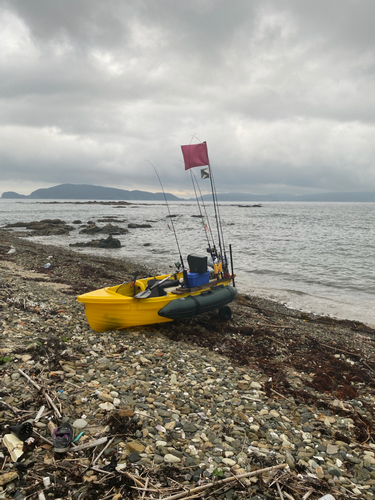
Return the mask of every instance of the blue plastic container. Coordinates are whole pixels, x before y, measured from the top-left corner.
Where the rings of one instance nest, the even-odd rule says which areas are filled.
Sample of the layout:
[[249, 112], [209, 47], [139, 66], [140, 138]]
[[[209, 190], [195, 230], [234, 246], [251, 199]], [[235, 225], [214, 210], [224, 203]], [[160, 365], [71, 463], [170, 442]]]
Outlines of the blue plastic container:
[[209, 282], [209, 271], [205, 272], [206, 273], [201, 274], [189, 272], [187, 273], [188, 277], [189, 287], [194, 287], [199, 286], [205, 284]]

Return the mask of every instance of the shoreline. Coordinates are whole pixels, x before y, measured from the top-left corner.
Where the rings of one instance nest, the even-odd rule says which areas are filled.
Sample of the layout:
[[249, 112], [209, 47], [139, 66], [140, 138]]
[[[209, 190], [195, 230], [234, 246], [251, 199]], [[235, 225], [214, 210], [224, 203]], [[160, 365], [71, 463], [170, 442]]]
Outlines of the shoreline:
[[[369, 500], [375, 497], [375, 330], [359, 322], [314, 315], [291, 309], [271, 300], [240, 294], [232, 305], [233, 315], [229, 322], [220, 322], [214, 311], [190, 319], [98, 334], [89, 329], [82, 305], [75, 301], [79, 293], [129, 280], [138, 269], [133, 263], [85, 254], [23, 240], [6, 231], [0, 231], [0, 313], [1, 335], [0, 359], [7, 361], [0, 365], [4, 388], [0, 406], [0, 423], [3, 427], [35, 417], [41, 406], [46, 404], [46, 414], [38, 421], [37, 432], [46, 439], [51, 439], [47, 425], [51, 418], [58, 424], [67, 419], [79, 433], [78, 420], [84, 420], [86, 427], [79, 444], [106, 437], [111, 443], [106, 452], [96, 458], [105, 445], [99, 446], [94, 459], [91, 448], [60, 457], [44, 447], [36, 434], [36, 449], [26, 454], [26, 460], [35, 459], [39, 471], [70, 476], [70, 488], [76, 491], [86, 486], [93, 498], [102, 498], [112, 489], [101, 469], [114, 460], [120, 468], [111, 472], [118, 481], [117, 492], [130, 495], [129, 482], [138, 487], [146, 486], [142, 475], [149, 474], [151, 484], [163, 490], [173, 483], [177, 494], [180, 486], [195, 487], [194, 473], [201, 477], [202, 485], [215, 481], [215, 470], [228, 477], [287, 463], [282, 475], [277, 469], [262, 474], [262, 479], [245, 479], [229, 484], [235, 494], [246, 491], [247, 498], [266, 494], [279, 498], [274, 481], [278, 481], [285, 492], [302, 496], [312, 488], [311, 500], [330, 492], [336, 499], [357, 496]], [[42, 395], [19, 372], [19, 368], [47, 391], [58, 406], [62, 417], [58, 419]], [[60, 469], [61, 462], [74, 464], [78, 472], [74, 477], [67, 467]], [[32, 469], [23, 477], [30, 488], [34, 480]], [[136, 469], [141, 470], [140, 485], [131, 481]], [[56, 483], [52, 488], [55, 498], [65, 497]], [[12, 472], [12, 462], [9, 456], [2, 473]], [[225, 498], [228, 489], [218, 492], [216, 498]], [[13, 480], [14, 490], [19, 488], [18, 478]], [[121, 475], [124, 466], [131, 477]], [[7, 254], [12, 245], [16, 253]], [[140, 272], [153, 271], [145, 266]], [[123, 427], [118, 428], [120, 414]]]

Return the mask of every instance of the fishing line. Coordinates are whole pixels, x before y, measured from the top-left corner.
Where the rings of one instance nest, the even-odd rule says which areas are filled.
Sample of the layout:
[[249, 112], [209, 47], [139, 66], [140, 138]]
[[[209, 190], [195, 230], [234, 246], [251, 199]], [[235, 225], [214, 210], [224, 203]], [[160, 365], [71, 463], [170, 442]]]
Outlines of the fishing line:
[[171, 224], [175, 238], [178, 250], [181, 263], [183, 269], [184, 269], [184, 265], [182, 256], [178, 240], [173, 221], [173, 218], [171, 214], [169, 206], [163, 186], [161, 180], [157, 171], [154, 165], [148, 160], [144, 160], [147, 162], [152, 166], [156, 174], [160, 184], [164, 197], [165, 201], [168, 211]]
[[[211, 235], [213, 245], [214, 247], [214, 241], [206, 210], [206, 208], [204, 204], [202, 194], [200, 190], [200, 188], [194, 173], [193, 174], [192, 169], [190, 169], [191, 178], [194, 190], [197, 203], [200, 215], [202, 219], [203, 224], [206, 225], [205, 222], [204, 216], [202, 212], [201, 207], [197, 193], [196, 188], [197, 187], [199, 191], [202, 201], [202, 203], [206, 213], [207, 226]], [[210, 248], [210, 243], [206, 228], [207, 227], [204, 227], [205, 233], [207, 240], [208, 245]]]

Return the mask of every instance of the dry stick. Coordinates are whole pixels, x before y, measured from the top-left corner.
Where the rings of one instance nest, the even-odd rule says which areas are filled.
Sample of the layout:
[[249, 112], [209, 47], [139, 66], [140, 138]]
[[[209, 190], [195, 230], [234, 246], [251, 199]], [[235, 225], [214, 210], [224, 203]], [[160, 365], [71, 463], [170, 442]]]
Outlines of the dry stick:
[[34, 422], [37, 422], [41, 417], [45, 409], [45, 408], [44, 404], [39, 410], [34, 420]]
[[284, 491], [284, 495], [287, 499], [291, 500], [295, 500], [293, 496]]
[[142, 489], [144, 488], [144, 484], [141, 482], [139, 478], [137, 478], [130, 473], [125, 471], [123, 473], [133, 480], [135, 483], [142, 487]]
[[284, 399], [288, 399], [288, 398], [274, 390], [274, 389], [271, 388], [272, 393], [273, 392]]
[[65, 380], [64, 379], [64, 383], [69, 384], [79, 389], [81, 389], [87, 385], [86, 382], [83, 386], [79, 386], [69, 381]]
[[284, 500], [284, 498], [283, 494], [281, 490], [281, 488], [278, 481], [277, 480], [276, 484], [279, 495], [281, 500]]
[[[30, 378], [24, 371], [19, 368], [18, 371], [35, 387], [40, 391], [41, 389], [41, 387]], [[61, 414], [60, 413], [49, 396], [47, 395], [49, 394], [44, 393], [44, 395], [47, 400], [50, 404], [54, 410], [57, 417], [60, 418], [61, 418]]]
[[276, 466], [266, 468], [242, 474], [221, 480], [217, 482], [212, 482], [192, 489], [187, 492], [180, 493], [166, 498], [163, 500], [173, 500], [184, 497], [188, 497], [190, 494], [199, 492], [209, 488], [213, 486], [216, 486], [230, 482], [237, 478], [239, 479], [253, 476], [278, 469], [286, 467], [287, 465], [285, 462], [284, 464], [280, 464]]
[[47, 400], [48, 403], [50, 404], [54, 411], [57, 418], [62, 418], [62, 416], [61, 414], [50, 397], [45, 391], [44, 394], [44, 395]]
[[52, 441], [49, 440], [43, 436], [33, 429], [33, 433], [35, 434], [44, 441], [51, 445], [52, 446], [54, 446]]
[[116, 438], [112, 437], [110, 440], [93, 461], [92, 463], [93, 467], [103, 453], [113, 441]]
[[321, 342], [320, 345], [327, 347], [334, 350], [339, 351], [346, 354], [355, 356], [360, 357], [360, 354], [355, 353], [347, 351], [346, 351], [342, 349], [325, 344]]
[[0, 404], [1, 404], [9, 408], [14, 413], [18, 416], [20, 411], [16, 408], [3, 401], [1, 401]]
[[311, 495], [314, 491], [314, 489], [310, 489], [302, 498], [302, 500], [307, 500]]
[[360, 359], [360, 360], [370, 371], [374, 373], [374, 369], [373, 369], [364, 361], [362, 360], [364, 359]]
[[133, 486], [130, 488], [134, 489], [138, 491], [142, 491], [143, 492], [142, 499], [143, 499], [146, 492], [151, 492], [160, 493], [160, 490], [159, 490], [152, 488], [147, 488], [147, 479], [149, 478], [146, 478], [146, 481], [144, 489], [139, 487]]
[[107, 437], [103, 437], [99, 439], [91, 442], [76, 446], [76, 447], [71, 449], [70, 451], [78, 451], [83, 449], [90, 448], [97, 446], [106, 442], [107, 441]]
[[36, 383], [24, 372], [19, 367], [18, 372], [19, 372], [35, 387], [39, 390], [41, 390], [41, 387]]

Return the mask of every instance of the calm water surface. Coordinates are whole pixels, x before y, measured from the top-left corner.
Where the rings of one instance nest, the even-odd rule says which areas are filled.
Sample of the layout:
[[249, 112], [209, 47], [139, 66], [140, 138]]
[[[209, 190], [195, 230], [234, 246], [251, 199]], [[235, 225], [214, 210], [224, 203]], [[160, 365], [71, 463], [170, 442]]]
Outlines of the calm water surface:
[[[294, 308], [341, 318], [359, 320], [375, 325], [375, 203], [266, 203], [260, 208], [240, 207], [233, 202], [219, 205], [224, 232], [226, 250], [232, 244], [237, 287], [241, 293], [248, 293], [276, 300]], [[114, 250], [75, 250], [82, 252], [131, 258], [140, 262], [147, 261], [162, 272], [167, 272], [179, 258], [177, 247], [165, 204], [136, 202], [128, 206], [36, 202], [35, 200], [0, 200], [0, 226], [4, 227], [7, 223], [59, 218], [71, 224], [76, 220], [97, 222], [101, 218], [110, 216], [115, 217], [119, 226], [126, 227], [131, 222], [140, 223], [149, 222], [152, 227], [148, 229], [130, 229], [129, 233], [118, 237], [123, 248]], [[190, 253], [204, 255], [207, 244], [206, 233], [200, 218], [191, 215], [199, 215], [197, 204], [188, 202], [171, 202], [170, 207], [177, 235], [183, 258]], [[91, 241], [94, 237], [79, 234], [80, 225], [75, 225], [69, 236], [49, 237], [33, 237], [34, 241], [67, 247], [76, 241]], [[207, 203], [210, 225], [216, 242], [216, 227], [212, 206]]]

